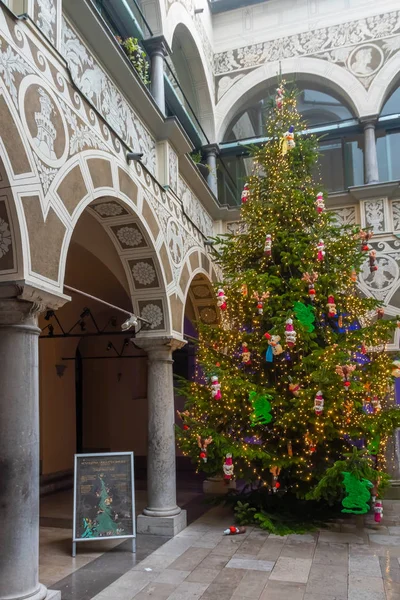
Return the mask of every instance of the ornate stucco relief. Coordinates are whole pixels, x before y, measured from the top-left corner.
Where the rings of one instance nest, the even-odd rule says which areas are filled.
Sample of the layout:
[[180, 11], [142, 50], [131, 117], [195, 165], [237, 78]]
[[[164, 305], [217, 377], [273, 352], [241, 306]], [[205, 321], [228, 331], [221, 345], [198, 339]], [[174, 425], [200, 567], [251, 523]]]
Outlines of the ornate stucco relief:
[[250, 70], [268, 62], [273, 62], [301, 56], [310, 56], [339, 64], [345, 68], [361, 81], [367, 89], [376, 75], [393, 54], [400, 50], [400, 11], [394, 11], [367, 18], [304, 32], [286, 37], [246, 46], [216, 54], [214, 58], [216, 76], [226, 76], [217, 80], [217, 95], [219, 99], [231, 85], [227, 82], [226, 77], [233, 73]]
[[178, 195], [182, 202], [186, 214], [204, 235], [208, 237], [213, 235], [213, 219], [208, 215], [199, 199], [194, 194], [186, 182], [182, 177], [179, 177], [178, 190]]
[[347, 207], [329, 209], [329, 211], [334, 217], [335, 221], [338, 226], [352, 225], [356, 224], [356, 206], [345, 206]]
[[[372, 273], [370, 272], [368, 260], [365, 261], [360, 275], [361, 287], [371, 296], [383, 301], [387, 304], [391, 304], [391, 298], [395, 295], [398, 288], [400, 275], [400, 240], [387, 240], [373, 243], [372, 246], [377, 252], [377, 261], [378, 270]], [[396, 299], [395, 305], [399, 307], [399, 299]]]
[[50, 40], [53, 45], [55, 45], [57, 28], [56, 24], [57, 16], [57, 0], [35, 0], [34, 7], [34, 12], [35, 20], [46, 37]]
[[62, 53], [68, 64], [74, 82], [83, 94], [96, 108], [113, 130], [131, 147], [134, 152], [140, 152], [144, 154], [143, 162], [153, 175], [156, 170], [156, 145], [155, 141], [131, 107], [85, 46], [67, 21], [63, 18], [62, 27]]

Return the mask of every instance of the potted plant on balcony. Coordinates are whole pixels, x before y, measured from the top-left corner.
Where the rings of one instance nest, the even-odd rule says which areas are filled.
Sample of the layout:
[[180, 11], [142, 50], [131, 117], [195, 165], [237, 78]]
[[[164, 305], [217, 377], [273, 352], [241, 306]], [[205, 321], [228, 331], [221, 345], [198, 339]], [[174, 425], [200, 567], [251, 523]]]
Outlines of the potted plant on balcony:
[[194, 163], [195, 163], [203, 178], [207, 180], [208, 174], [210, 173], [210, 169], [208, 165], [201, 162], [202, 160], [202, 155], [201, 151], [197, 151], [199, 152], [195, 152], [190, 155]]
[[116, 36], [116, 39], [123, 49], [129, 60], [138, 74], [140, 78], [145, 85], [149, 85], [150, 81], [149, 70], [149, 64], [146, 53], [141, 47], [137, 38], [130, 37], [123, 40], [120, 36]]

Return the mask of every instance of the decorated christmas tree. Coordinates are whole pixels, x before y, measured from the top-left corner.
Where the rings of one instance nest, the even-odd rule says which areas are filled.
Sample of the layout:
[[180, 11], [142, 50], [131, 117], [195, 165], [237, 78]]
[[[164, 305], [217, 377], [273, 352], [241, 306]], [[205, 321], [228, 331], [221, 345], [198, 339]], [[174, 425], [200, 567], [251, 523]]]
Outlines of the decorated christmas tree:
[[397, 323], [384, 317], [384, 309], [376, 299], [363, 297], [357, 287], [357, 275], [367, 262], [372, 278], [377, 268], [375, 252], [369, 244], [372, 233], [353, 226], [338, 226], [333, 215], [325, 208], [324, 193], [318, 177], [318, 140], [305, 132], [306, 124], [296, 110], [296, 91], [287, 91], [282, 83], [272, 103], [267, 123], [267, 143], [253, 150], [254, 168], [242, 192], [241, 234], [221, 236], [214, 240], [223, 279], [216, 290], [221, 322], [217, 327], [200, 324], [195, 380], [180, 387], [188, 400], [176, 435], [182, 450], [209, 476], [222, 475], [227, 482], [234, 478], [263, 487], [268, 494], [289, 492], [301, 499], [311, 494], [328, 469], [351, 454], [352, 446], [356, 446], [365, 465], [362, 475], [372, 472], [377, 480], [385, 470], [385, 448], [388, 437], [400, 423], [399, 412], [390, 402], [393, 379], [393, 358], [386, 350]]

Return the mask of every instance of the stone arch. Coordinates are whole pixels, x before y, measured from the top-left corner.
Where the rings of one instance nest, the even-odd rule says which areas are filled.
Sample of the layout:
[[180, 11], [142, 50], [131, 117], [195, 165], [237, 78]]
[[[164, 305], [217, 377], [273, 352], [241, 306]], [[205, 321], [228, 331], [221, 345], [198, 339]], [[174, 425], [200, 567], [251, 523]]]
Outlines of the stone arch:
[[215, 142], [215, 129], [213, 91], [213, 74], [205, 67], [207, 60], [199, 35], [188, 12], [181, 4], [176, 2], [171, 7], [168, 14], [166, 38], [172, 50], [171, 58], [184, 92], [198, 117], [201, 125], [210, 142]]
[[[322, 86], [340, 96], [352, 109], [356, 117], [369, 114], [368, 95], [362, 84], [349, 72], [338, 65], [314, 58], [302, 57], [284, 61], [280, 69], [283, 76], [295, 76], [298, 81], [316, 82], [323, 92]], [[278, 70], [277, 63], [268, 63], [248, 73], [240, 79], [229, 89], [216, 106], [216, 122], [217, 140], [221, 141], [230, 122], [241, 106], [245, 102], [254, 94], [257, 88], [266, 87], [273, 84], [277, 80]]]
[[376, 76], [371, 85], [368, 96], [370, 109], [369, 110], [369, 115], [379, 115], [386, 101], [395, 89], [400, 84], [400, 53], [396, 53], [383, 67]]

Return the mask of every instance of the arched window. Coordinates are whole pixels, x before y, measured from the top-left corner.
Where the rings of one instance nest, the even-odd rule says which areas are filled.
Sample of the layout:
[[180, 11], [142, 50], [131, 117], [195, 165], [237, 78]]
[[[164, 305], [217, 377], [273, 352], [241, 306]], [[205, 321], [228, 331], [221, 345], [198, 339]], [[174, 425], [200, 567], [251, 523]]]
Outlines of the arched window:
[[386, 116], [400, 113], [400, 87], [396, 88], [386, 101], [381, 111], [380, 117]]

